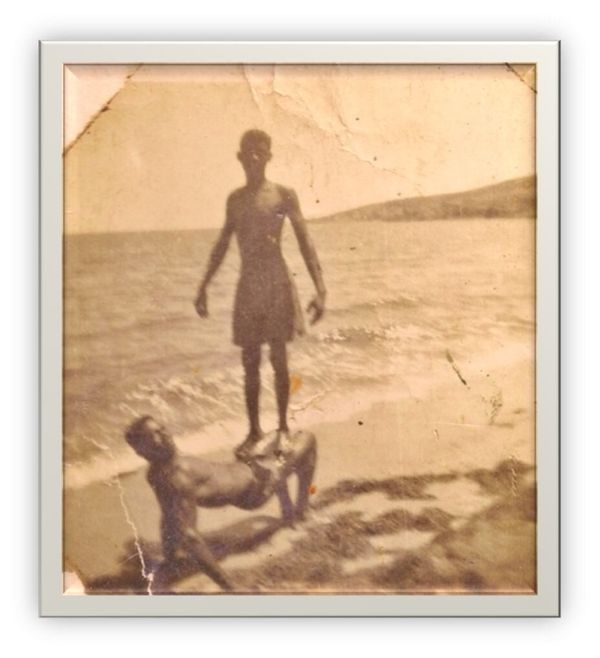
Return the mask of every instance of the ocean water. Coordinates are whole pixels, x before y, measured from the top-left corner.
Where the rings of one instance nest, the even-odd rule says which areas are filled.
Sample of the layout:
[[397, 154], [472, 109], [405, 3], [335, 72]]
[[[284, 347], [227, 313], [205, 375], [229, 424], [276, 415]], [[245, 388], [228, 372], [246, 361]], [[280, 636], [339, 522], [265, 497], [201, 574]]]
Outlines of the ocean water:
[[[123, 440], [123, 430], [134, 417], [147, 412], [164, 421], [174, 433], [202, 452], [239, 442], [245, 434], [243, 379], [239, 350], [231, 342], [231, 316], [239, 262], [235, 240], [222, 267], [209, 287], [209, 319], [198, 318], [192, 303], [218, 231], [192, 231], [67, 236], [65, 244], [64, 449], [67, 486], [77, 486], [130, 468], [139, 463]], [[483, 219], [412, 222], [366, 222], [311, 224], [309, 229], [321, 260], [328, 294], [324, 319], [288, 347], [293, 383], [291, 414], [293, 424], [309, 422], [313, 411], [322, 419], [334, 418], [341, 400], [408, 394], [416, 381], [427, 388], [431, 365], [450, 353], [455, 360], [484, 358], [512, 343], [530, 340], [534, 332], [534, 219]], [[285, 228], [283, 251], [305, 307], [313, 296], [313, 286], [300, 255], [291, 229]], [[272, 429], [275, 405], [270, 367], [264, 351], [262, 400], [263, 429]]]

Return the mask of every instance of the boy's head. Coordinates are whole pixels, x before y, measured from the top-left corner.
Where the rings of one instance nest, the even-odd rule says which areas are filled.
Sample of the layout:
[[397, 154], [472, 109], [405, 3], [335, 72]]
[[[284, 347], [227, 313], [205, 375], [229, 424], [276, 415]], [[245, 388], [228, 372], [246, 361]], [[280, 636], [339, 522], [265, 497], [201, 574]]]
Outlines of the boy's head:
[[257, 173], [262, 174], [268, 162], [271, 158], [271, 139], [269, 135], [261, 130], [253, 129], [245, 132], [242, 136], [240, 143], [240, 150], [237, 155], [238, 159], [241, 163], [247, 175], [251, 177]]
[[271, 144], [271, 137], [265, 132], [258, 129], [252, 129], [245, 132], [242, 136], [240, 142], [240, 150], [243, 152], [255, 148], [264, 148], [268, 152], [270, 152]]
[[151, 416], [142, 416], [134, 421], [128, 428], [125, 434], [125, 438], [127, 442], [135, 451], [139, 455], [151, 463], [156, 463], [169, 461], [176, 454], [176, 448], [172, 438], [165, 428], [157, 423]]

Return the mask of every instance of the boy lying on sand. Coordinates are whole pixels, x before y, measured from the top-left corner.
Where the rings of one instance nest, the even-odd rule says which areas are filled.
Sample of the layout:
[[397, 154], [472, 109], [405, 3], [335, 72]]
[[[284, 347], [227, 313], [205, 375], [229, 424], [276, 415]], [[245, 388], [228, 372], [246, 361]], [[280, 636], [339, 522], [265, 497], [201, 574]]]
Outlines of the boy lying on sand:
[[[275, 452], [259, 455], [245, 463], [239, 461], [216, 463], [199, 458], [180, 455], [170, 434], [150, 416], [143, 416], [132, 423], [125, 434], [126, 440], [136, 453], [149, 462], [147, 479], [157, 498], [161, 511], [161, 536], [164, 558], [168, 562], [184, 557], [191, 557], [198, 562], [199, 567], [223, 589], [232, 590], [232, 584], [219, 566], [196, 527], [197, 517], [197, 506], [216, 507], [231, 505], [248, 510], [260, 508], [275, 492], [279, 499], [284, 522], [290, 525], [302, 519], [308, 505], [308, 498], [316, 463], [316, 440], [311, 433], [300, 431], [295, 434], [291, 451], [283, 457]], [[298, 494], [295, 506], [288, 493], [287, 478], [294, 472], [298, 477]]]

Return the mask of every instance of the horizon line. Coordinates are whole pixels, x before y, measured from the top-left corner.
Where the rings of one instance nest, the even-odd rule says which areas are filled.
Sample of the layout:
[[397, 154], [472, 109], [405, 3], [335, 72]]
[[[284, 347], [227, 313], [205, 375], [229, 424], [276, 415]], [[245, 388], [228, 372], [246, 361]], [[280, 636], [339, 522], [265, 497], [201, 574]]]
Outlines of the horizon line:
[[[473, 188], [459, 190], [452, 192], [441, 192], [433, 194], [400, 198], [389, 199], [344, 209], [330, 214], [313, 217], [305, 217], [307, 223], [318, 222], [332, 218], [336, 216], [380, 205], [396, 202], [404, 202], [416, 199], [424, 199], [438, 197], [464, 194], [497, 186], [507, 183], [520, 180], [536, 178], [537, 172], [534, 173], [507, 179], [497, 182], [491, 183]], [[68, 232], [63, 230], [63, 236], [82, 235], [108, 235], [121, 234], [158, 233], [185, 232], [207, 230], [221, 230], [222, 224], [220, 225], [201, 227], [184, 227], [168, 229], [160, 228], [155, 229], [151, 228], [133, 230], [129, 229], [117, 230], [79, 231]], [[422, 219], [418, 221], [426, 221]]]

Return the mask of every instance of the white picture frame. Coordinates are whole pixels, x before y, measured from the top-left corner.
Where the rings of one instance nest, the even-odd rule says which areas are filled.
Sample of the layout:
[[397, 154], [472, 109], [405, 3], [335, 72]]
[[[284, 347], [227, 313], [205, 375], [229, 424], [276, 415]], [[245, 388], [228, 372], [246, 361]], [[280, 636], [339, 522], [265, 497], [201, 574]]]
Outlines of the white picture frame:
[[[40, 214], [41, 404], [40, 455], [40, 615], [45, 616], [384, 616], [558, 616], [560, 612], [559, 529], [559, 83], [559, 42], [540, 42], [88, 42], [42, 42], [40, 46], [41, 210]], [[537, 593], [532, 595], [344, 595], [215, 595], [158, 596], [118, 595], [70, 596], [63, 595], [62, 546], [62, 510], [63, 480], [62, 445], [63, 272], [63, 67], [70, 64], [265, 63], [441, 64], [530, 63], [536, 65], [536, 155], [537, 195], [536, 303], [536, 448], [537, 482]]]

